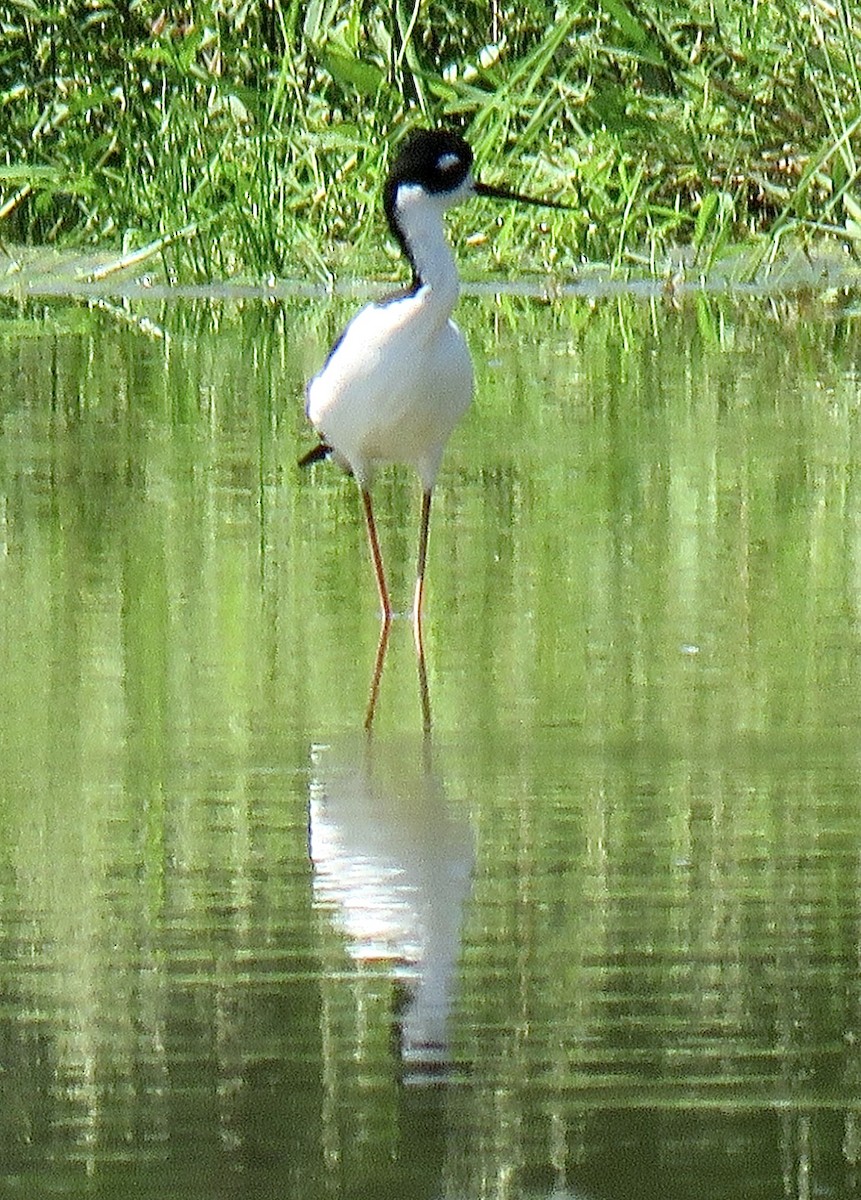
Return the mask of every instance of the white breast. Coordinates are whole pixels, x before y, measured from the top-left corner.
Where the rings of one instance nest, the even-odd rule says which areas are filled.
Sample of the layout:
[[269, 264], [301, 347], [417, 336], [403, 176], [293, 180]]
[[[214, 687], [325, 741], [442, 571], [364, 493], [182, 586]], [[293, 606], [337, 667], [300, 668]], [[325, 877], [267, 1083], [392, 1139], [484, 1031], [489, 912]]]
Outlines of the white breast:
[[351, 469], [361, 486], [368, 486], [375, 467], [387, 463], [402, 463], [415, 467], [426, 491], [433, 486], [447, 439], [469, 405], [473, 394], [473, 369], [467, 346], [458, 328], [449, 317], [454, 297], [440, 295], [439, 289], [420, 287], [416, 292], [388, 303], [368, 305], [351, 321], [323, 368], [309, 383], [306, 408], [309, 418], [342, 463]]

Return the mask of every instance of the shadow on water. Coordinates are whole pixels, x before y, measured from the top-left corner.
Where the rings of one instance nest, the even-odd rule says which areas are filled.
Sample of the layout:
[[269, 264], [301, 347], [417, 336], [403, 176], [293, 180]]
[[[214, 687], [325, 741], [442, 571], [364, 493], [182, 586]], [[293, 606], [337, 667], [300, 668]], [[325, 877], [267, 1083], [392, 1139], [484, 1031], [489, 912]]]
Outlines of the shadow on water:
[[309, 793], [309, 845], [314, 868], [314, 894], [317, 905], [328, 913], [346, 938], [348, 954], [361, 967], [376, 969], [386, 963], [404, 989], [396, 1020], [400, 1053], [404, 1066], [418, 1077], [452, 1067], [450, 1013], [455, 989], [464, 908], [469, 896], [475, 848], [469, 821], [448, 802], [444, 780], [435, 762], [428, 733], [420, 739], [363, 736], [333, 744], [314, 745]]

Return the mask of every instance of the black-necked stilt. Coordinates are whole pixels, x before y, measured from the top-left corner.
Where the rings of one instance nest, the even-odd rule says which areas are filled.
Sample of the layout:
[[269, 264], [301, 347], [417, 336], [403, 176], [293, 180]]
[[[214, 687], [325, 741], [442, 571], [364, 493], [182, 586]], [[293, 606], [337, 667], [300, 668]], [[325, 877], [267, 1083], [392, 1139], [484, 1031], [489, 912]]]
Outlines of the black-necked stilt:
[[477, 182], [472, 175], [473, 152], [465, 140], [454, 132], [440, 129], [414, 131], [395, 160], [384, 187], [384, 209], [392, 234], [412, 266], [411, 287], [390, 298], [368, 304], [352, 319], [307, 387], [306, 412], [322, 441], [299, 461], [304, 466], [331, 455], [356, 478], [361, 493], [372, 559], [385, 625], [392, 613], [369, 490], [376, 467], [390, 463], [413, 465], [419, 476], [423, 492], [413, 617], [419, 642], [432, 492], [448, 437], [470, 404], [473, 392], [473, 366], [466, 342], [450, 316], [460, 294], [457, 268], [444, 231], [443, 214], [451, 206], [477, 195], [549, 207], [566, 207]]

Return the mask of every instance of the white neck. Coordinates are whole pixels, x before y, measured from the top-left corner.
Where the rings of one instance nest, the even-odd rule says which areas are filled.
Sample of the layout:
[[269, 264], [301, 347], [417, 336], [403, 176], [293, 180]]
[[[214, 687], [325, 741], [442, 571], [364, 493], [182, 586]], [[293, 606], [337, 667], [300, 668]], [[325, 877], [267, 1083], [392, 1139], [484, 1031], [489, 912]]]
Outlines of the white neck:
[[451, 205], [451, 197], [430, 195], [418, 186], [402, 187], [398, 191], [396, 210], [398, 222], [409, 251], [412, 264], [421, 286], [428, 288], [447, 317], [455, 306], [459, 293], [459, 280], [455, 261], [445, 233], [442, 214]]

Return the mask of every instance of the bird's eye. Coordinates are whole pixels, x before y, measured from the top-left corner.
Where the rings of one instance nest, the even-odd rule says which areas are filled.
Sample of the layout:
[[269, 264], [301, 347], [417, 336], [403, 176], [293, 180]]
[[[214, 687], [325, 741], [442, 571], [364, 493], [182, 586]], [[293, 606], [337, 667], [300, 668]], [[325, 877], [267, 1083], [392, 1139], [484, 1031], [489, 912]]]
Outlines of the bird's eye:
[[460, 166], [460, 159], [458, 155], [449, 152], [443, 154], [438, 158], [436, 166], [438, 171], [443, 174], [448, 173]]

